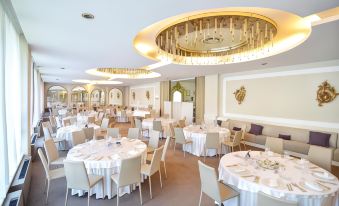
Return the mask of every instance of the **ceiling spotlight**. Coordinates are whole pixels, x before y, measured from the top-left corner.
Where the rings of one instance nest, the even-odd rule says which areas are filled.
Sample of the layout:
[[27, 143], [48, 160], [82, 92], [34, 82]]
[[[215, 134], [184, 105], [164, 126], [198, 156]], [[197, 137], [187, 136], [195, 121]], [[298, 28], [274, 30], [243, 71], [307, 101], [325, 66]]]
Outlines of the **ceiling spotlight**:
[[94, 15], [90, 13], [82, 13], [82, 17], [86, 19], [91, 19], [89, 20], [94, 19]]

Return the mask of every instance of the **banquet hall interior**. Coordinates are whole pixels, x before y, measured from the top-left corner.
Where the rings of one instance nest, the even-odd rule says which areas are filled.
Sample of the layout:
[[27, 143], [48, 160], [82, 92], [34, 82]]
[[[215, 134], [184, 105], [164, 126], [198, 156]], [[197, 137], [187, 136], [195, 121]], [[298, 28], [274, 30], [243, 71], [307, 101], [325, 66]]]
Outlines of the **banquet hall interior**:
[[159, 206], [223, 205], [228, 206], [339, 206], [339, 0], [198, 0], [92, 1], [0, 0], [0, 204], [4, 206], [83, 206], [134, 205]]

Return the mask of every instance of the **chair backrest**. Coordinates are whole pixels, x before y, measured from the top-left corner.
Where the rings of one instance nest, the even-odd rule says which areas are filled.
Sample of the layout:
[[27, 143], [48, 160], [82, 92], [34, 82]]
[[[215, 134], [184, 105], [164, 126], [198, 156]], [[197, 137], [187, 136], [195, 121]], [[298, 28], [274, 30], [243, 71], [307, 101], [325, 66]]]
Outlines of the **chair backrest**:
[[94, 137], [94, 128], [92, 127], [87, 127], [89, 128], [84, 128], [82, 129], [85, 135], [85, 138], [88, 140], [92, 140]]
[[132, 129], [133, 128], [136, 127], [136, 124], [133, 116], [131, 116], [130, 115], [129, 120], [131, 124]]
[[172, 123], [169, 123], [168, 128], [169, 126], [169, 133], [170, 137], [174, 138], [175, 137], [174, 128]]
[[182, 128], [176, 128], [178, 127], [174, 128], [175, 140], [176, 143], [183, 144], [185, 143], [185, 136]]
[[133, 184], [138, 183], [141, 181], [141, 175], [140, 177], [141, 169], [141, 155], [130, 158], [127, 158], [122, 160], [121, 163], [119, 175], [119, 186], [124, 186]]
[[234, 146], [240, 145], [241, 140], [243, 131], [236, 131], [234, 135], [234, 137], [233, 142]]
[[71, 124], [71, 123], [70, 119], [63, 119], [62, 122], [63, 122], [63, 126], [70, 126]]
[[90, 186], [88, 177], [87, 172], [85, 167], [84, 162], [80, 161], [73, 161], [65, 160], [64, 163], [64, 168], [67, 184], [67, 188], [77, 189], [84, 190], [88, 190]]
[[52, 138], [52, 137], [48, 128], [44, 126], [43, 127], [43, 131], [45, 140], [51, 138]]
[[41, 149], [39, 147], [38, 152], [39, 156], [43, 165], [45, 172], [47, 180], [48, 179], [50, 178], [49, 169], [48, 164], [44, 155]]
[[88, 124], [94, 124], [95, 122], [95, 117], [93, 116], [89, 116], [87, 119]]
[[162, 132], [162, 125], [161, 121], [155, 120], [153, 122], [153, 130], [156, 131]]
[[54, 139], [48, 138], [50, 139], [46, 139], [44, 143], [44, 147], [46, 152], [47, 159], [49, 164], [53, 161], [59, 158], [59, 156], [57, 148], [53, 140]]
[[152, 175], [157, 171], [158, 171], [160, 167], [160, 163], [163, 151], [164, 146], [163, 146], [159, 147], [160, 148], [154, 150], [154, 154], [151, 161], [150, 168], [150, 175]]
[[136, 118], [135, 119], [135, 127], [141, 129], [142, 129], [142, 123], [140, 119]]
[[163, 151], [161, 159], [161, 161], [165, 161], [166, 155], [170, 140], [170, 137], [167, 137], [165, 142]]
[[244, 140], [244, 138], [246, 131], [246, 124], [243, 124], [241, 128], [242, 134], [242, 135], [241, 139]]
[[183, 120], [179, 120], [178, 123], [180, 128], [184, 128], [186, 125], [186, 120], [182, 119]]
[[221, 127], [225, 128], [229, 128], [229, 122], [227, 121], [222, 121], [221, 123]]
[[218, 149], [220, 145], [219, 134], [220, 133], [208, 133], [206, 134], [206, 138], [205, 147], [207, 148], [211, 148]]
[[48, 121], [42, 123], [43, 127], [46, 127], [48, 130], [50, 135], [53, 134], [53, 130], [50, 122]]
[[55, 117], [51, 115], [52, 116], [49, 116], [50, 123], [52, 127], [57, 127], [57, 125]]
[[71, 124], [72, 125], [77, 123], [77, 118], [75, 117], [74, 119], [73, 117], [69, 119], [69, 120]]
[[104, 113], [103, 112], [99, 112], [98, 115], [98, 120], [102, 120], [104, 116]]
[[107, 136], [110, 136], [114, 138], [118, 138], [119, 136], [119, 128], [107, 128]]
[[297, 202], [293, 202], [281, 199], [267, 195], [261, 192], [258, 192], [257, 203], [257, 205], [262, 206], [297, 206], [298, 204]]
[[139, 138], [140, 130], [139, 128], [129, 128], [127, 137], [131, 139], [137, 139]]
[[283, 139], [279, 138], [271, 137], [267, 137], [266, 140], [265, 147], [270, 148], [271, 151], [279, 154], [283, 154]]
[[155, 149], [158, 148], [159, 144], [159, 138], [160, 132], [152, 130], [148, 133], [151, 133], [149, 134], [150, 138], [149, 136], [149, 141], [148, 146], [149, 146]]
[[332, 163], [333, 153], [332, 149], [318, 146], [312, 145], [311, 144], [309, 149], [308, 156], [308, 160], [316, 165], [325, 169], [330, 172], [331, 172], [331, 167]]
[[221, 202], [220, 192], [219, 188], [219, 184], [218, 184], [216, 172], [214, 168], [210, 167], [198, 160], [199, 170], [200, 175], [201, 187], [202, 192], [203, 192], [211, 198], [218, 202]]
[[107, 118], [103, 118], [101, 124], [101, 128], [106, 129], [108, 128], [109, 123], [109, 119]]
[[85, 143], [86, 137], [86, 136], [83, 130], [78, 131], [72, 132], [72, 138], [73, 146], [75, 146], [79, 144]]

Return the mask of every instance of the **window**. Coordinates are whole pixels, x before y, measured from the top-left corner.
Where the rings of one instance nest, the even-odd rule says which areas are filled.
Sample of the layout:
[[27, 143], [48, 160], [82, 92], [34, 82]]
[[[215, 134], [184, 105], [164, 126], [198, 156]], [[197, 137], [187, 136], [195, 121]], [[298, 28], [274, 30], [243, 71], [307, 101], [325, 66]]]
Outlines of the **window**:
[[178, 91], [175, 91], [173, 94], [173, 102], [182, 102], [182, 93]]

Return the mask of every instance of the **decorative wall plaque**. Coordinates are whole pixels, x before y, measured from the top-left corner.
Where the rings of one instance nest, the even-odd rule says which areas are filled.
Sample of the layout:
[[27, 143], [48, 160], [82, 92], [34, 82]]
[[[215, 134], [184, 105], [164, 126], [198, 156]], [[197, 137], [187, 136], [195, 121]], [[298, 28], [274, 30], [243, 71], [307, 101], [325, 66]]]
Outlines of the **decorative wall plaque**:
[[149, 101], [150, 99], [150, 93], [147, 89], [146, 93], [146, 97]]
[[233, 94], [235, 95], [235, 99], [238, 101], [238, 104], [241, 104], [243, 101], [246, 95], [246, 90], [244, 86], [241, 86], [239, 90], [238, 88]]
[[320, 85], [318, 86], [317, 95], [318, 106], [323, 106], [324, 103], [328, 103], [333, 101], [339, 93], [336, 93], [336, 91], [334, 87], [330, 85], [327, 81], [325, 81]]
[[132, 97], [134, 101], [135, 99], [135, 92], [132, 92]]

